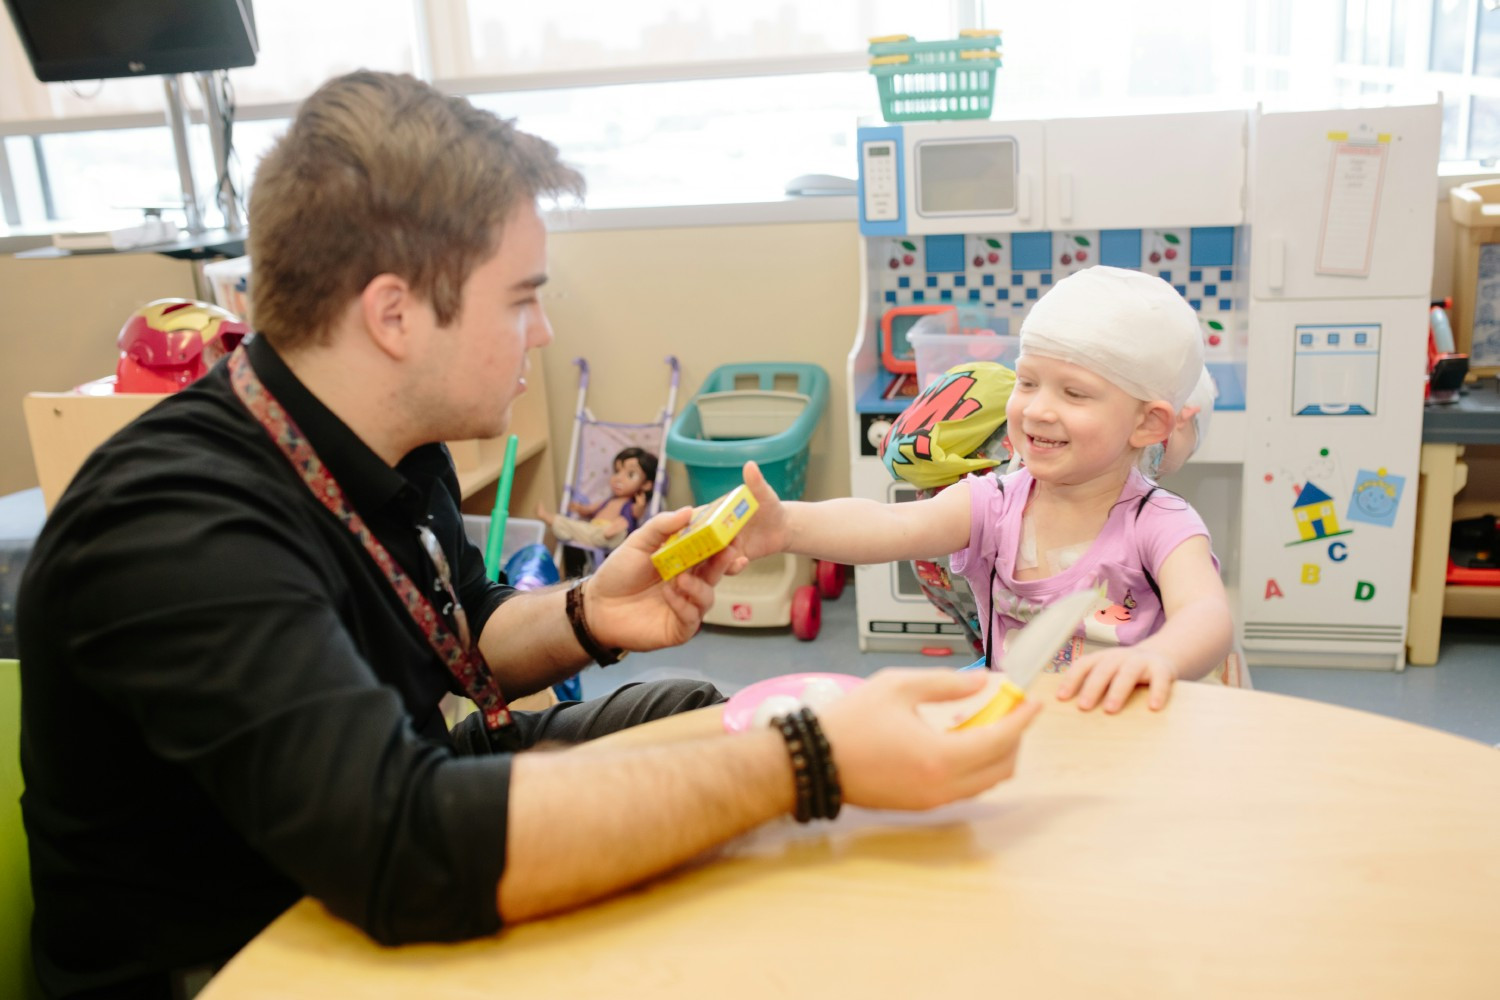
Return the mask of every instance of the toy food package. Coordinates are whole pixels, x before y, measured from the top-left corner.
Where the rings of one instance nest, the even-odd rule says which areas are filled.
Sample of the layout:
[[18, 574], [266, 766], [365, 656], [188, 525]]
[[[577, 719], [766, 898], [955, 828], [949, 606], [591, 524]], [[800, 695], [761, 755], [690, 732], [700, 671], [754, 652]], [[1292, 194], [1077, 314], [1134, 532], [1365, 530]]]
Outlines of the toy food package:
[[1009, 367], [993, 362], [974, 361], [954, 366], [919, 395], [896, 419], [880, 448], [882, 461], [891, 475], [924, 489], [950, 485], [969, 473], [987, 470], [1003, 463], [1009, 455], [1004, 433], [1005, 409], [1015, 383], [1015, 374]]
[[669, 538], [652, 554], [651, 560], [663, 580], [667, 580], [722, 550], [736, 535], [758, 508], [758, 504], [748, 488], [742, 484], [719, 499], [699, 509], [689, 524]]

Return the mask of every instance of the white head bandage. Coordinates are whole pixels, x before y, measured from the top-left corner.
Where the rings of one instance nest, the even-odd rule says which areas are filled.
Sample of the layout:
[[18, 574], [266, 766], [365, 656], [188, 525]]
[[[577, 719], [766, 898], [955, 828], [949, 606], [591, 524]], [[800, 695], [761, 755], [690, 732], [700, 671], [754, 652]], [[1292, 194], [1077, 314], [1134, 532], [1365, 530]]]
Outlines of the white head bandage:
[[1197, 314], [1175, 290], [1162, 279], [1138, 271], [1098, 265], [1070, 274], [1039, 299], [1021, 326], [1020, 354], [1048, 357], [1076, 364], [1108, 380], [1142, 401], [1166, 400], [1176, 413], [1185, 405], [1203, 373], [1202, 337]]

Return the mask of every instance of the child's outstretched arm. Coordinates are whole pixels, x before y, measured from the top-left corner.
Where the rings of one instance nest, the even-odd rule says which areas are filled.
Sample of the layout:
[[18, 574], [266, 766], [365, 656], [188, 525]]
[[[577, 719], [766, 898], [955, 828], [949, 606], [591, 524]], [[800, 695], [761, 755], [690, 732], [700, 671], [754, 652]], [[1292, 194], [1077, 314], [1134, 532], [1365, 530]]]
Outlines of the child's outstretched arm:
[[744, 561], [779, 552], [790, 552], [843, 563], [860, 564], [947, 555], [968, 545], [970, 524], [969, 487], [963, 482], [953, 485], [932, 499], [890, 504], [859, 498], [843, 498], [819, 502], [783, 502], [777, 497], [754, 462], [745, 463], [743, 477], [760, 507], [732, 544], [743, 561], [730, 567], [737, 573]]
[[1157, 711], [1166, 705], [1172, 684], [1179, 679], [1194, 680], [1205, 676], [1229, 654], [1233, 639], [1233, 620], [1220, 576], [1214, 567], [1208, 537], [1197, 534], [1178, 545], [1165, 559], [1158, 575], [1165, 618], [1162, 628], [1138, 644], [1090, 654], [1073, 663], [1057, 689], [1057, 697], [1065, 700], [1077, 694], [1079, 708], [1087, 711], [1102, 701], [1106, 713], [1119, 712], [1136, 686], [1149, 685], [1149, 707]]

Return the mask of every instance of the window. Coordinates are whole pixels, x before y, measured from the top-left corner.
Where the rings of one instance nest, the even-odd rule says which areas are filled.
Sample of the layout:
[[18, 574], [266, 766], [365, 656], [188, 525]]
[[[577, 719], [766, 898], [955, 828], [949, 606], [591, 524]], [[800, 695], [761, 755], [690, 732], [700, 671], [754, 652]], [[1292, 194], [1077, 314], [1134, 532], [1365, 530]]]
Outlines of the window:
[[[234, 131], [241, 189], [300, 99], [326, 77], [360, 66], [416, 73], [553, 140], [588, 179], [590, 208], [781, 200], [786, 180], [800, 173], [854, 174], [853, 131], [859, 117], [879, 115], [875, 86], [866, 71], [865, 39], [874, 34], [907, 33], [923, 39], [951, 37], [962, 27], [998, 27], [1004, 32], [995, 117], [1150, 110], [1186, 99], [1215, 106], [1248, 105], [1260, 96], [1289, 93], [1304, 101], [1352, 101], [1415, 87], [1444, 93], [1444, 159], [1500, 158], [1500, 10], [1500, 0], [1079, 0], [1063, 5], [1021, 0], [943, 0], [925, 5], [896, 0], [749, 0], [730, 5], [713, 0], [576, 0], [554, 5], [500, 0], [253, 0], [261, 44], [257, 66], [230, 72], [238, 112]], [[125, 80], [43, 86], [32, 78], [9, 20], [0, 20], [0, 222], [25, 228], [171, 200], [179, 191], [159, 80]], [[202, 126], [193, 141], [199, 192], [213, 187]]]

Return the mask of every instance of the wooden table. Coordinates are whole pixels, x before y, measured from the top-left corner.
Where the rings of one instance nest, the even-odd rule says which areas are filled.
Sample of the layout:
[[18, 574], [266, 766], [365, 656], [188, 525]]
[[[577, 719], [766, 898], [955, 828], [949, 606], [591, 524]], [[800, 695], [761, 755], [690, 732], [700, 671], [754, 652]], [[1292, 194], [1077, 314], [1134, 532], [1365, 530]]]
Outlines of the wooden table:
[[[246, 998], [579, 997], [1150, 997], [1496, 997], [1494, 945], [1500, 922], [1500, 751], [1388, 718], [1271, 694], [1183, 684], [1165, 713], [1150, 714], [1139, 694], [1117, 718], [1051, 703], [1027, 736], [1019, 776], [978, 799], [919, 815], [849, 810], [833, 825], [769, 824], [692, 867], [614, 900], [462, 945], [382, 949], [308, 899], [294, 906], [238, 955], [201, 994], [207, 1000]], [[1042, 678], [1036, 693], [1051, 702], [1052, 677]]]

